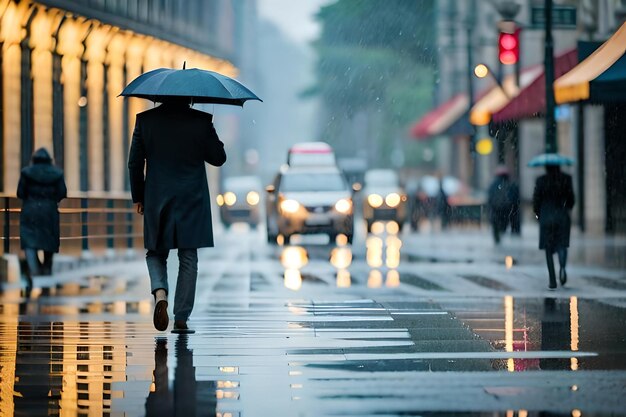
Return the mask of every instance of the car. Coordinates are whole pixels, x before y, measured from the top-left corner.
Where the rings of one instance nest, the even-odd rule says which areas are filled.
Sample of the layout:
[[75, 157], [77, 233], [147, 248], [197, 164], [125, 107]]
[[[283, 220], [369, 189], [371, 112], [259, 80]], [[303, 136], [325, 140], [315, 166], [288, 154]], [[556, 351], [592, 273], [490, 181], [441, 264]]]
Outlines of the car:
[[363, 217], [367, 225], [367, 231], [370, 232], [373, 223], [377, 221], [395, 221], [401, 230], [406, 217], [406, 205], [407, 197], [400, 183], [398, 175], [396, 171], [389, 169], [374, 169], [366, 172], [364, 178], [365, 184], [363, 190]]
[[223, 224], [227, 227], [237, 222], [243, 222], [247, 223], [253, 228], [257, 227], [260, 221], [261, 192], [262, 188], [261, 182], [256, 176], [237, 176], [224, 179], [222, 188], [223, 192], [217, 196], [217, 200]]
[[323, 233], [328, 234], [330, 241], [334, 242], [338, 234], [344, 234], [351, 244], [353, 235], [353, 212], [352, 191], [345, 178], [338, 168], [331, 166], [321, 167], [290, 167], [282, 170], [276, 176], [273, 183], [266, 188], [267, 237], [269, 243], [276, 243], [278, 236], [282, 236], [285, 243], [290, 243], [291, 237], [296, 234], [304, 234]]

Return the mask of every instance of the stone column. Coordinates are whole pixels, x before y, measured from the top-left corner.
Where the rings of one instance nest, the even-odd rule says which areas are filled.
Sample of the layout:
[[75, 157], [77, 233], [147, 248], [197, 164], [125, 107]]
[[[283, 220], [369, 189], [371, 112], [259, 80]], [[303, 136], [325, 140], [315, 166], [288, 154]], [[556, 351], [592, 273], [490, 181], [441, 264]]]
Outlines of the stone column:
[[112, 38], [108, 46], [106, 61], [108, 65], [108, 94], [109, 118], [108, 118], [110, 137], [110, 156], [109, 160], [110, 166], [110, 190], [114, 192], [120, 192], [124, 190], [124, 182], [126, 165], [124, 147], [124, 135], [128, 134], [124, 130], [124, 98], [118, 96], [125, 86], [124, 73], [125, 55], [128, 42], [130, 38], [126, 34], [117, 32]]
[[0, 39], [2, 47], [3, 98], [3, 106], [4, 140], [4, 158], [2, 162], [4, 171], [4, 191], [11, 194], [16, 191], [21, 169], [21, 92], [20, 88], [21, 82], [21, 51], [20, 44], [24, 36], [22, 21], [28, 10], [28, 2], [21, 2], [19, 6], [12, 0], [6, 7], [0, 26]]
[[87, 23], [67, 18], [59, 30], [57, 51], [63, 57], [61, 58], [64, 110], [63, 108], [64, 122], [64, 163], [65, 179], [68, 191], [75, 192], [80, 190], [80, 182], [79, 111], [79, 101], [81, 97], [80, 88], [81, 57], [84, 50], [82, 40], [88, 28]]
[[40, 7], [31, 25], [30, 47], [32, 48], [32, 73], [34, 97], [34, 149], [45, 147], [49, 151], [50, 155], [54, 155], [52, 135], [52, 52], [53, 46], [52, 29], [53, 15], [47, 12], [44, 7]]
[[107, 26], [95, 26], [90, 32], [85, 42], [86, 44], [85, 57], [87, 61], [87, 92], [88, 136], [88, 165], [89, 191], [104, 191], [104, 186], [104, 137], [103, 103], [104, 97], [104, 63], [106, 56], [106, 48], [110, 37], [109, 33], [111, 28]]
[[[143, 67], [143, 62], [146, 46], [146, 42], [145, 38], [136, 35], [128, 42], [126, 52], [126, 85], [128, 84], [142, 73]], [[128, 130], [127, 134], [129, 146], [130, 145], [135, 122], [136, 114], [146, 109], [147, 100], [136, 98], [127, 98], [128, 102]]]

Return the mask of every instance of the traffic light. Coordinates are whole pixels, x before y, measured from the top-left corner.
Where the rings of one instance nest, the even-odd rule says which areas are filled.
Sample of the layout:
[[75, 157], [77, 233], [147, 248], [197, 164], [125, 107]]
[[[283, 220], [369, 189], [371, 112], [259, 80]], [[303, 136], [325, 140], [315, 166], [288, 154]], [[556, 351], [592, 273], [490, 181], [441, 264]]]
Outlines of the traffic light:
[[519, 59], [519, 35], [520, 31], [519, 28], [511, 33], [505, 32], [500, 32], [498, 44], [499, 48], [499, 59], [502, 64], [507, 65], [511, 65], [517, 63]]

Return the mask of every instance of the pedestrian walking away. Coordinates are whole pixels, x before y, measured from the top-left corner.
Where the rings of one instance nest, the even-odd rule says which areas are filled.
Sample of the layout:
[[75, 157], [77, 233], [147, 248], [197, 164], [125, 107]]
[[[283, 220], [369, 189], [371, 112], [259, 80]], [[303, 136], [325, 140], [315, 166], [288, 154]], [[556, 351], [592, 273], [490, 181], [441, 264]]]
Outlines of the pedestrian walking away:
[[570, 212], [575, 202], [571, 176], [561, 172], [559, 165], [546, 165], [546, 174], [539, 177], [536, 181], [533, 197], [533, 210], [539, 221], [540, 227], [539, 248], [545, 250], [549, 277], [549, 289], [555, 289], [557, 285], [553, 257], [554, 253], [557, 252], [560, 267], [559, 278], [561, 285], [565, 284], [567, 280], [566, 266], [567, 258], [567, 248], [569, 247], [571, 223]]
[[[33, 154], [31, 165], [22, 169], [17, 190], [17, 197], [22, 200], [22, 206], [20, 218], [20, 241], [26, 257], [28, 288], [32, 288], [32, 275], [51, 275], [53, 264], [53, 254], [59, 252], [60, 242], [60, 227], [58, 203], [67, 196], [67, 191], [62, 170], [53, 165], [51, 157], [45, 148], [40, 148]], [[43, 251], [43, 264], [39, 259], [38, 252]]]
[[501, 235], [510, 225], [512, 233], [515, 233], [517, 217], [519, 214], [519, 203], [520, 205], [519, 190], [518, 185], [509, 179], [509, 171], [503, 166], [496, 168], [496, 175], [488, 190], [488, 201], [489, 219], [492, 226], [494, 241], [496, 245], [500, 243]]
[[193, 309], [198, 270], [197, 248], [213, 246], [210, 199], [205, 163], [220, 167], [226, 160], [224, 147], [213, 126], [212, 115], [190, 108], [188, 100], [174, 99], [137, 115], [128, 162], [132, 198], [140, 214], [144, 215], [144, 245], [147, 250], [146, 260], [155, 302], [153, 321], [156, 329], [162, 331], [167, 329], [169, 323], [168, 300], [167, 259], [171, 249], [178, 249], [179, 266], [174, 299], [174, 333], [193, 333], [186, 323]]

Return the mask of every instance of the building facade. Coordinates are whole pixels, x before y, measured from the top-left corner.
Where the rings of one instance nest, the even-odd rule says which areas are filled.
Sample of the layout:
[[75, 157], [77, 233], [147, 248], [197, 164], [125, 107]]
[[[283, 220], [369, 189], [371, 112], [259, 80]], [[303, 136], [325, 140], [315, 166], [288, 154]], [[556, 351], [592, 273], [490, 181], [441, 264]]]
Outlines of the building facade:
[[138, 0], [134, 2], [106, 0], [0, 0], [0, 111], [2, 115], [0, 127], [0, 192], [11, 195], [15, 192], [21, 168], [29, 164], [32, 151], [45, 146], [53, 156], [57, 165], [64, 169], [69, 192], [112, 193], [123, 193], [128, 190], [126, 163], [135, 114], [154, 105], [147, 100], [118, 97], [125, 85], [142, 73], [160, 67], [182, 68], [184, 61], [188, 69], [196, 67], [234, 76], [238, 73], [234, 63], [236, 23], [234, 6], [227, 0], [206, 1]]

